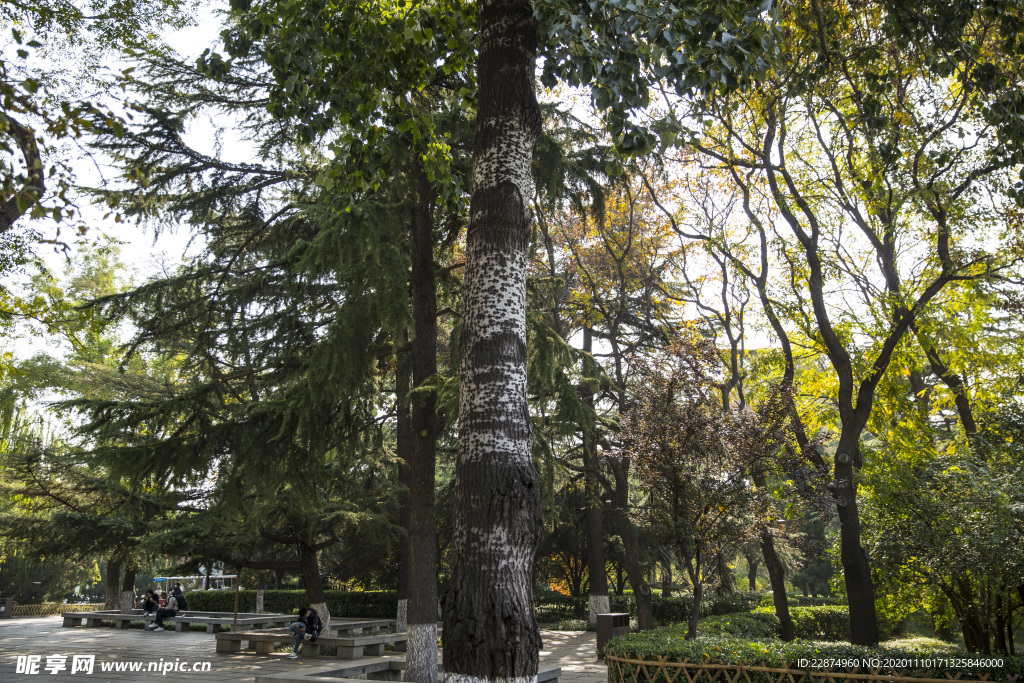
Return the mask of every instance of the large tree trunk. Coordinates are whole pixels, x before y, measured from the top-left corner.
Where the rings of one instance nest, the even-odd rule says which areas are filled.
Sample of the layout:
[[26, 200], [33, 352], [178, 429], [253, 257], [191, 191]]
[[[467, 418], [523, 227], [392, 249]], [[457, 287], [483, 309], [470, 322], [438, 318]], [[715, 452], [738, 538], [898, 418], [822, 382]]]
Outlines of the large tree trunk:
[[410, 478], [409, 462], [412, 449], [411, 420], [409, 404], [411, 361], [407, 354], [398, 354], [396, 366], [396, 388], [397, 418], [396, 430], [397, 450], [400, 460], [398, 466], [400, 483], [405, 489], [400, 495], [399, 523], [404, 533], [400, 543], [397, 594], [396, 632], [406, 632], [408, 621], [408, 594], [410, 543], [410, 523], [408, 490]]
[[534, 553], [542, 528], [539, 479], [532, 460], [532, 431], [527, 400], [525, 290], [530, 223], [529, 202], [532, 195], [531, 160], [542, 117], [533, 90], [536, 35], [532, 0], [482, 0], [478, 4], [479, 25], [478, 96], [470, 221], [467, 235], [460, 348], [459, 444], [455, 478], [451, 586], [445, 598], [443, 644], [445, 676], [451, 683], [483, 683], [497, 679], [524, 681], [537, 676], [541, 639], [533, 613], [532, 586]]
[[[588, 621], [592, 624], [596, 623], [597, 614], [610, 612], [607, 577], [605, 569], [602, 489], [598, 476], [598, 456], [597, 452], [598, 438], [595, 414], [583, 436], [583, 456], [585, 491], [586, 498], [585, 523], [587, 546], [587, 566], [589, 581], [589, 608]], [[582, 400], [592, 415], [594, 409], [594, 395], [585, 385], [582, 391]], [[589, 355], [592, 351], [592, 333], [589, 327], [583, 329], [583, 351]]]
[[315, 610], [323, 622], [323, 629], [321, 636], [330, 637], [332, 633], [330, 625], [330, 613], [326, 603], [322, 580], [321, 578], [317, 551], [311, 546], [305, 543], [299, 543], [297, 547], [299, 556], [300, 570], [309, 606]]
[[135, 607], [135, 589], [134, 585], [136, 573], [136, 567], [129, 562], [126, 564], [123, 579], [121, 583], [120, 604], [120, 611], [124, 614], [129, 614]]
[[643, 574], [640, 563], [640, 549], [637, 534], [628, 513], [628, 479], [629, 461], [625, 458], [607, 458], [615, 480], [615, 489], [613, 493], [613, 501], [616, 512], [617, 529], [623, 545], [624, 561], [628, 580], [633, 590], [637, 606], [638, 631], [653, 630], [653, 612], [650, 588]]
[[867, 553], [860, 541], [860, 524], [853, 464], [860, 461], [859, 446], [860, 430], [848, 429], [844, 423], [835, 458], [834, 497], [840, 522], [840, 552], [849, 604], [851, 643], [861, 645], [874, 645], [878, 643], [879, 636], [870, 568]]
[[119, 561], [113, 560], [108, 560], [106, 567], [105, 590], [105, 603], [104, 608], [107, 610], [120, 610], [120, 587], [121, 565]]
[[[435, 392], [414, 391], [410, 397], [412, 450], [409, 466], [409, 541], [407, 651], [405, 680], [417, 683], [435, 683], [438, 679], [437, 654], [437, 608], [436, 529], [434, 513], [437, 412]], [[437, 373], [437, 312], [433, 257], [433, 194], [430, 182], [423, 168], [416, 163], [417, 199], [411, 220], [411, 294], [415, 336], [411, 350], [414, 387], [418, 388]]]

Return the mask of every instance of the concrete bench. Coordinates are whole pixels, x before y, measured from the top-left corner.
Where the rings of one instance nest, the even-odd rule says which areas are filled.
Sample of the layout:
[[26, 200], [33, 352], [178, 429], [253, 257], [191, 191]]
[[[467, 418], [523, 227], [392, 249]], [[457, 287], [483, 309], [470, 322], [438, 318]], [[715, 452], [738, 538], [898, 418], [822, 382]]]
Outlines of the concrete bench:
[[[357, 659], [365, 655], [380, 656], [386, 643], [394, 643], [397, 651], [405, 651], [407, 637], [405, 633], [347, 637], [319, 637], [316, 642], [303, 641], [301, 652], [302, 656], [315, 656], [319, 655], [321, 645], [331, 645], [337, 647], [337, 657], [345, 659]], [[220, 633], [216, 634], [217, 645], [215, 650], [222, 653], [239, 652], [243, 642], [247, 642], [249, 648], [260, 654], [269, 654], [281, 644], [293, 644], [295, 635], [288, 631], [254, 632]]]
[[[128, 629], [132, 621], [155, 622], [155, 615], [143, 616], [141, 609], [127, 614], [116, 611], [104, 611], [80, 613], [62, 613], [64, 627], [80, 626], [84, 618], [88, 627], [99, 627], [103, 621], [113, 621], [117, 629]], [[175, 632], [187, 631], [190, 624], [196, 623], [205, 625], [208, 633], [215, 633], [221, 625], [233, 625], [236, 621], [233, 614], [213, 612], [202, 612], [186, 611], [164, 619], [165, 629], [173, 623]], [[245, 613], [238, 616], [237, 625], [255, 629], [267, 626], [282, 626], [292, 622], [295, 618], [288, 615], [274, 615]]]

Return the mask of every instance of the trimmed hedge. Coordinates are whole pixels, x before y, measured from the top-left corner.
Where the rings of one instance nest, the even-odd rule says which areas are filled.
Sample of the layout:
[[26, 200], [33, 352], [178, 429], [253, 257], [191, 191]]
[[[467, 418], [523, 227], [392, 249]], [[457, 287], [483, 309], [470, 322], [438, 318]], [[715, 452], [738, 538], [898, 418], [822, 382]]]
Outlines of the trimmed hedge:
[[[795, 594], [787, 594], [789, 607], [798, 606], [846, 605], [846, 599], [832, 596], [806, 596]], [[769, 592], [761, 597], [760, 606], [765, 607], [772, 607], [774, 604], [772, 594]]]
[[[589, 615], [589, 600], [587, 596], [577, 597], [566, 596], [556, 593], [537, 591], [535, 595], [536, 618], [539, 622], [546, 623], [578, 619], [587, 619]], [[652, 615], [656, 624], [672, 624], [688, 620], [692, 609], [693, 599], [688, 595], [668, 598], [652, 595]], [[700, 617], [707, 617], [738, 612], [749, 612], [757, 606], [761, 598], [760, 594], [739, 593], [729, 596], [711, 599], [707, 598], [702, 600]], [[634, 595], [610, 595], [610, 609], [614, 612], [624, 612], [635, 616], [637, 611]]]
[[[767, 640], [778, 637], [781, 632], [780, 619], [773, 613], [764, 612], [759, 610], [751, 613], [736, 613], [714, 616], [699, 620], [697, 628], [697, 635], [729, 636], [737, 638], [753, 640]], [[684, 638], [688, 628], [685, 622], [673, 628]]]
[[[844, 641], [849, 640], [849, 611], [847, 606], [810, 606], [808, 607], [790, 607], [790, 615], [793, 622], [796, 637], [810, 640], [829, 641]], [[775, 614], [774, 608], [761, 607], [754, 610], [755, 614]]]
[[[669, 661], [707, 662], [739, 665], [754, 664], [777, 668], [796, 668], [800, 660], [807, 660], [807, 667], [821, 669], [812, 662], [824, 659], [855, 660], [864, 665], [851, 667], [860, 673], [870, 674], [867, 664], [873, 659], [881, 663], [881, 673], [895, 675], [894, 669], [885, 667], [885, 660], [909, 660], [909, 665], [897, 667], [902, 676], [926, 678], [943, 678], [948, 674], [970, 681], [988, 673], [990, 680], [1007, 680], [1013, 676], [1024, 676], [1024, 657], [981, 656], [924, 646], [914, 647], [862, 647], [844, 643], [800, 642], [786, 643], [778, 640], [746, 641], [723, 636], [698, 636], [695, 640], [685, 641], [678, 628], [663, 628], [640, 634], [631, 634], [611, 639], [604, 650], [607, 656], [654, 659], [663, 655]], [[609, 666], [609, 683], [632, 683], [635, 666], [623, 665], [619, 668]], [[948, 661], [952, 659], [1002, 661], [1002, 666], [980, 666]], [[752, 683], [760, 683], [775, 680], [762, 672], [748, 671]], [[659, 673], [654, 683], [669, 683], [664, 673]], [[926, 668], [920, 665], [920, 660], [927, 660], [932, 665]], [[705, 675], [696, 680], [708, 680]]]
[[[397, 612], [397, 593], [393, 591], [349, 591], [327, 590], [324, 598], [333, 617], [394, 618]], [[190, 591], [185, 594], [189, 610], [200, 611], [233, 612], [235, 595], [231, 590], [210, 590], [206, 591]], [[266, 590], [264, 594], [264, 611], [268, 613], [290, 614], [297, 613], [298, 608], [307, 604], [306, 590]], [[254, 612], [256, 605], [256, 590], [240, 590], [239, 595], [239, 612]]]

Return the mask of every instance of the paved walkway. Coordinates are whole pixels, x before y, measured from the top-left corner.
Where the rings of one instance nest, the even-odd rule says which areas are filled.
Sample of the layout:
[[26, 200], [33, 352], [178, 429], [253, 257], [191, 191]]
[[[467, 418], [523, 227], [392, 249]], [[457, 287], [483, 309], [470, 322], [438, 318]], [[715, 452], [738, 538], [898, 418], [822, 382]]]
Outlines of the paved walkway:
[[[158, 633], [138, 629], [118, 630], [111, 628], [63, 628], [60, 616], [0, 619], [0, 681], [124, 682], [135, 681], [185, 681], [197, 683], [253, 683], [257, 674], [279, 673], [309, 667], [324, 666], [325, 657], [290, 660], [284, 655], [226, 654], [215, 652], [215, 638], [206, 632]], [[607, 669], [594, 658], [595, 633], [543, 631], [542, 667], [561, 666], [563, 683], [605, 683]], [[18, 655], [36, 655], [40, 657], [38, 675], [17, 674]], [[92, 674], [71, 673], [76, 655], [95, 656]], [[109, 670], [118, 665], [124, 667], [141, 661], [142, 672]], [[182, 672], [184, 664], [190, 667], [209, 663], [209, 672]], [[156, 668], [166, 667], [170, 669], [166, 674], [145, 671], [152, 662]], [[49, 663], [55, 670], [62, 664], [64, 668], [53, 673], [46, 668]], [[64, 655], [65, 660], [55, 659], [53, 655]]]

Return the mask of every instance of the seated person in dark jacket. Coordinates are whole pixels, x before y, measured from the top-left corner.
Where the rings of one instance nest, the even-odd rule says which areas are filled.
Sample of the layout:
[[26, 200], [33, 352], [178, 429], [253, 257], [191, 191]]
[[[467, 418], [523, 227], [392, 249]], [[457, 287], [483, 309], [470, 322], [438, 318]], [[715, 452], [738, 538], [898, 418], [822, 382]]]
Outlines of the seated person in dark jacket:
[[146, 626], [158, 632], [163, 630], [163, 620], [168, 617], [173, 617], [177, 615], [178, 606], [174, 596], [167, 598], [167, 594], [163, 592], [162, 597], [167, 599], [165, 607], [157, 610], [156, 615], [156, 619], [154, 623]]
[[295, 644], [293, 652], [289, 654], [289, 658], [293, 659], [297, 658], [300, 646], [304, 638], [309, 640], [314, 643], [319, 635], [323, 627], [322, 622], [316, 611], [307, 607], [301, 607], [299, 610], [299, 620], [291, 624], [289, 628], [295, 636]]
[[142, 602], [143, 616], [147, 616], [156, 612], [158, 608], [158, 599], [153, 590], [147, 590]]

